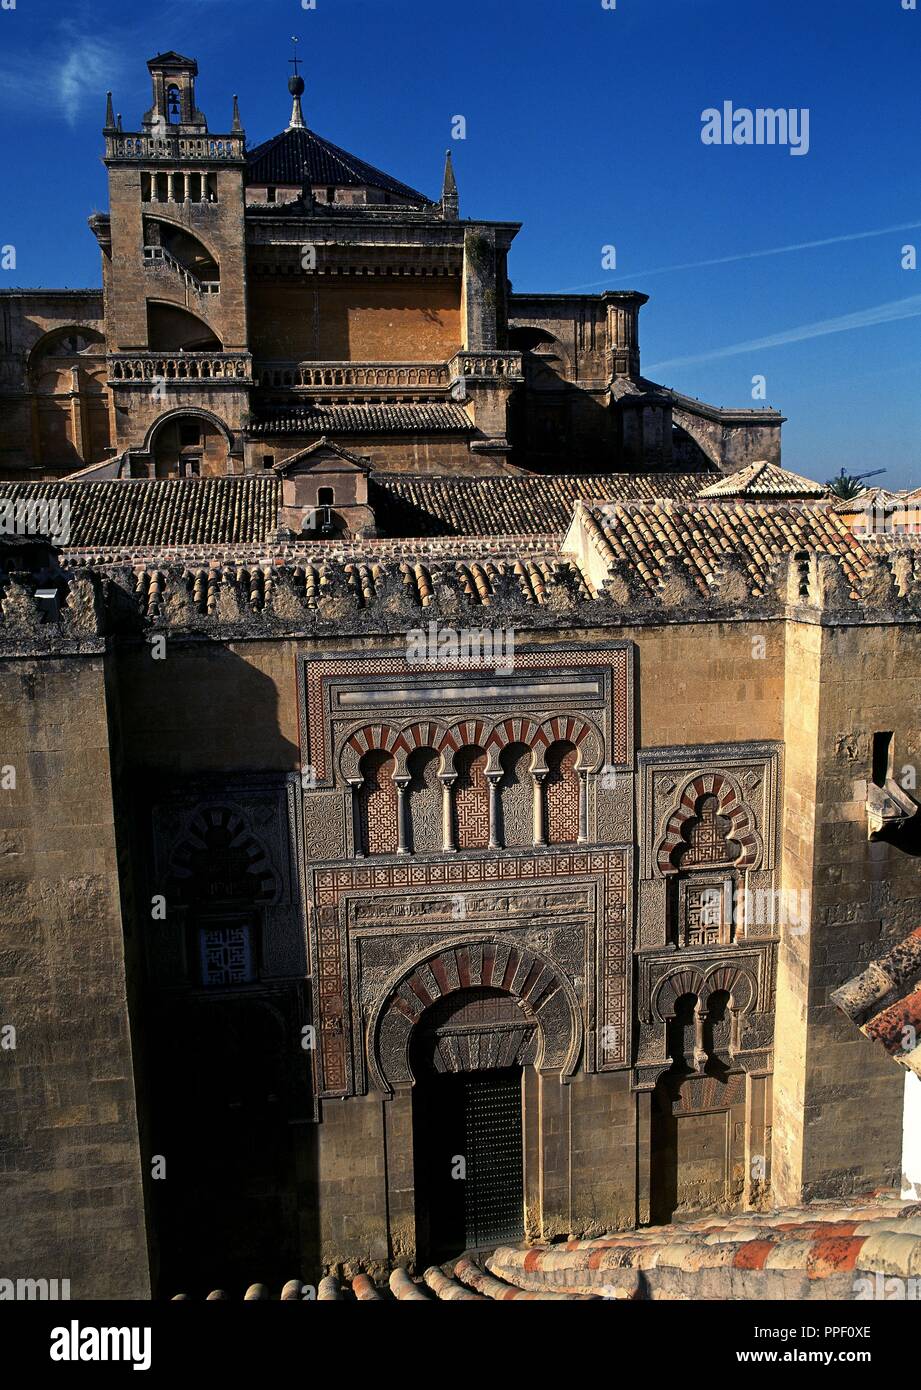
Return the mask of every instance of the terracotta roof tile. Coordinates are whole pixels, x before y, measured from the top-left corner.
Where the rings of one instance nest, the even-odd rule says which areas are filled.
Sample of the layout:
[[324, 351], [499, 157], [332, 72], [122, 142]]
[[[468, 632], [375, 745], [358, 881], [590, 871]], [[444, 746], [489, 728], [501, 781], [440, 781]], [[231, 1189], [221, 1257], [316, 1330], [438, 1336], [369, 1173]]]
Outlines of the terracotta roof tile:
[[866, 1037], [881, 1044], [896, 1062], [921, 1076], [921, 928], [916, 928], [906, 938], [870, 964], [866, 970], [832, 993], [831, 999], [859, 1028]]
[[753, 463], [727, 477], [721, 478], [705, 487], [698, 495], [703, 499], [759, 497], [763, 498], [814, 499], [829, 496], [829, 489], [824, 485], [786, 470], [775, 464], [762, 460]]
[[690, 502], [665, 500], [656, 502], [616, 502], [588, 506], [612, 562], [622, 561], [635, 568], [653, 592], [664, 582], [666, 566], [681, 561], [696, 588], [704, 594], [719, 576], [722, 563], [731, 555], [741, 561], [748, 574], [753, 597], [767, 591], [774, 562], [792, 551], [825, 552], [839, 557], [846, 577], [855, 588], [869, 561], [866, 549], [832, 508], [822, 504], [755, 503], [735, 500]]
[[389, 534], [406, 536], [563, 534], [568, 527], [576, 499], [693, 498], [709, 473], [588, 474], [543, 475], [527, 474], [487, 477], [453, 478], [422, 475], [378, 474], [374, 482], [375, 502], [380, 509], [380, 518]]
[[251, 427], [251, 433], [265, 437], [291, 433], [298, 434], [336, 434], [471, 433], [474, 427], [462, 406], [454, 402], [411, 404], [362, 404], [296, 405], [263, 412]]

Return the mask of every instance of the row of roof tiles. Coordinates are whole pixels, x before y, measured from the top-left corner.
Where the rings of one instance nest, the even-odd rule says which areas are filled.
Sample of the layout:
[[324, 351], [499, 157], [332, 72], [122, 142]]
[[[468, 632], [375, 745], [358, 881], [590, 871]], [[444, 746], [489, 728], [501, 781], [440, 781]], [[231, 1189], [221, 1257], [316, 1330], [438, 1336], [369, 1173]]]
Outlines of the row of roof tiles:
[[865, 971], [834, 992], [831, 998], [868, 1039], [880, 1044], [897, 1063], [921, 1077], [921, 928], [917, 928], [895, 946], [872, 962]]
[[[267, 542], [277, 529], [282, 481], [273, 473], [200, 479], [117, 480], [40, 483], [0, 482], [0, 500], [22, 504], [66, 501], [70, 508], [68, 544], [79, 549], [119, 546], [134, 548]], [[380, 473], [372, 478], [369, 498], [381, 532], [396, 536], [491, 536], [564, 533], [577, 498], [694, 497], [708, 474], [661, 474], [553, 475], [514, 475], [485, 478], [452, 478]]]
[[801, 1208], [768, 1212], [750, 1211], [729, 1216], [711, 1215], [673, 1225], [633, 1230], [593, 1240], [576, 1240], [552, 1246], [500, 1247], [486, 1263], [491, 1273], [509, 1284], [544, 1294], [554, 1291], [617, 1298], [664, 1299], [683, 1298], [708, 1299], [753, 1298], [861, 1300], [887, 1296], [879, 1287], [894, 1276], [903, 1281], [921, 1274], [921, 1203], [904, 1202], [892, 1192], [849, 1202], [817, 1202]]
[[856, 588], [870, 558], [866, 548], [837, 513], [823, 503], [689, 502], [664, 500], [650, 503], [621, 502], [580, 504], [570, 532], [584, 525], [597, 552], [610, 564], [624, 564], [636, 573], [651, 592], [660, 588], [666, 569], [678, 560], [688, 579], [701, 594], [707, 594], [727, 557], [735, 556], [742, 562], [752, 596], [764, 595], [770, 585], [772, 570], [780, 556], [800, 551], [836, 555], [850, 584]]
[[[503, 1246], [484, 1259], [466, 1254], [441, 1266], [429, 1266], [419, 1280], [400, 1266], [377, 1280], [366, 1272], [326, 1274], [315, 1290], [294, 1279], [281, 1289], [280, 1301], [541, 1301], [613, 1299], [825, 1299], [857, 1301], [898, 1296], [886, 1282], [894, 1278], [902, 1285], [921, 1274], [921, 1203], [905, 1203], [893, 1192], [843, 1202], [823, 1201], [793, 1209], [706, 1216], [665, 1226], [639, 1228], [589, 1240], [572, 1240], [553, 1245]], [[266, 1301], [273, 1297], [267, 1286], [256, 1283], [245, 1292], [244, 1301]], [[214, 1290], [209, 1300], [226, 1300], [224, 1290]]]
[[345, 434], [470, 434], [474, 427], [464, 408], [457, 402], [416, 403], [345, 403], [293, 405], [264, 410], [249, 428], [249, 433], [258, 437], [312, 434], [326, 435]]

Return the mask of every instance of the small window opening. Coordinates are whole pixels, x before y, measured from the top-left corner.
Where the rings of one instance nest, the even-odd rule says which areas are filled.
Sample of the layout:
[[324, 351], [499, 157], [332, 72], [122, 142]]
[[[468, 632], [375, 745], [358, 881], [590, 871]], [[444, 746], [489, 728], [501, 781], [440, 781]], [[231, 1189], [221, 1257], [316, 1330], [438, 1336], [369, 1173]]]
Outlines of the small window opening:
[[273, 455], [264, 455], [262, 458], [262, 463], [263, 469], [270, 469], [274, 467], [275, 460]]
[[335, 202], [336, 194], [336, 189], [330, 186], [327, 190], [326, 199], [328, 204], [331, 204]]
[[277, 200], [277, 188], [273, 186], [267, 187], [266, 198], [268, 203], [275, 203]]
[[322, 487], [318, 489], [317, 500], [319, 506], [330, 506], [334, 505], [334, 490], [329, 487]]
[[180, 444], [182, 447], [195, 446], [201, 444], [201, 430], [198, 424], [180, 424]]

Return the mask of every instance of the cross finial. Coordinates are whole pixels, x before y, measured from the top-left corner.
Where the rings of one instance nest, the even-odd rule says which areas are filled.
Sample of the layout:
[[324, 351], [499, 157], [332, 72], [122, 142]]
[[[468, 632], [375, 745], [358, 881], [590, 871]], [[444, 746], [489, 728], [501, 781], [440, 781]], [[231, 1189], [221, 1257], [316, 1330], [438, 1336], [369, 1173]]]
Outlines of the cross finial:
[[[296, 78], [299, 74], [299, 65], [302, 60], [299, 60], [297, 47], [295, 47], [294, 56], [292, 60], [289, 60], [289, 65], [293, 65]], [[299, 44], [299, 37], [295, 36], [292, 36], [292, 41], [295, 45], [295, 46]]]

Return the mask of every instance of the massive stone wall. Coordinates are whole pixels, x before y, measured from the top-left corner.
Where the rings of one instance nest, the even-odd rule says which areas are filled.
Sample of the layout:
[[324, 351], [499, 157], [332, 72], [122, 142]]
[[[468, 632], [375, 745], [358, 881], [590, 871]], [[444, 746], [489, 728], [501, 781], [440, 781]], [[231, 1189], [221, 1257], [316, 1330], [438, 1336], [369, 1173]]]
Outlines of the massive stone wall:
[[69, 1279], [71, 1297], [145, 1298], [149, 1292], [147, 1245], [126, 985], [126, 968], [114, 821], [107, 697], [101, 652], [53, 659], [5, 661], [0, 669], [0, 723], [4, 769], [14, 769], [14, 787], [7, 770], [0, 798], [0, 882], [3, 934], [0, 1028], [13, 1028], [0, 1051], [0, 1079], [5, 1117], [0, 1205], [0, 1258], [3, 1278]]

